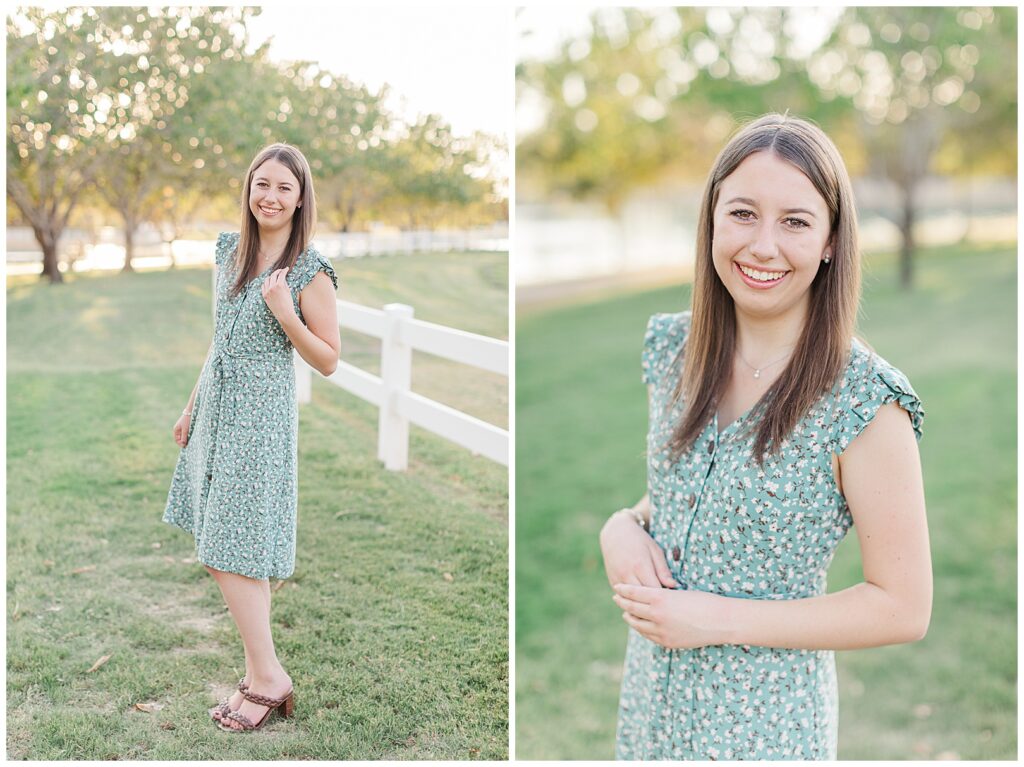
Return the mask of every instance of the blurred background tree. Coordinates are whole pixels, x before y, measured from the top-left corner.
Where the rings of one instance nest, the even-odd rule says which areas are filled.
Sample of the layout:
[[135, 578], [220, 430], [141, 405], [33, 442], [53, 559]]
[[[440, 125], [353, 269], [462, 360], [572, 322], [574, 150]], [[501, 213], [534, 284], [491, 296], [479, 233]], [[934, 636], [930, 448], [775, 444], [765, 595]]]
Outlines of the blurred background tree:
[[589, 33], [563, 42], [555, 56], [520, 61], [517, 67], [517, 100], [542, 114], [534, 130], [517, 135], [517, 187], [521, 199], [570, 198], [599, 200], [614, 213], [631, 190], [670, 178], [701, 182], [730, 133], [742, 122], [769, 111], [789, 112], [818, 122], [841, 148], [851, 171], [886, 178], [899, 188], [903, 208], [887, 215], [899, 228], [902, 240], [901, 285], [911, 287], [918, 186], [926, 173], [969, 174], [1016, 172], [1016, 67], [1016, 14], [1015, 8], [851, 8], [839, 10], [816, 41], [806, 30], [811, 9], [752, 8], [601, 9], [590, 14]]
[[248, 21], [261, 12], [259, 8], [86, 7], [70, 9], [23, 8], [8, 15], [8, 223], [29, 224], [43, 252], [43, 277], [61, 282], [57, 261], [59, 238], [74, 220], [93, 226], [116, 215], [124, 232], [125, 270], [132, 270], [135, 233], [144, 222], [159, 227], [167, 247], [197, 220], [237, 217], [241, 183], [252, 157], [264, 146], [278, 140], [298, 146], [308, 158], [316, 180], [323, 225], [347, 233], [378, 222], [400, 226], [490, 223], [507, 217], [507, 204], [498, 190], [508, 187], [499, 164], [488, 165], [482, 176], [476, 164], [482, 146], [507, 153], [498, 137], [456, 137], [440, 116], [426, 116], [406, 130], [385, 107], [386, 85], [376, 93], [312, 62], [276, 62], [269, 59], [269, 42], [249, 53]]

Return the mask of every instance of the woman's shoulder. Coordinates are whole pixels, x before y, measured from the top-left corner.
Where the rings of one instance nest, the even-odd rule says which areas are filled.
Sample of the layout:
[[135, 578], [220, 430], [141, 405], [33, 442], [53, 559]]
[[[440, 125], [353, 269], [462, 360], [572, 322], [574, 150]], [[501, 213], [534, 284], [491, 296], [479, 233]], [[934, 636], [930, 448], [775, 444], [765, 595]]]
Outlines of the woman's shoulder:
[[240, 232], [222, 232], [218, 234], [217, 243], [217, 251], [229, 250], [237, 245], [240, 238]]
[[651, 384], [667, 372], [668, 368], [673, 364], [683, 347], [690, 327], [691, 312], [688, 310], [674, 313], [656, 313], [649, 318], [644, 336], [642, 360], [642, 377], [645, 383]]
[[237, 247], [240, 237], [240, 232], [221, 232], [218, 236], [216, 244], [216, 262], [218, 266], [223, 266], [227, 260], [231, 258]]
[[323, 271], [329, 276], [336, 290], [338, 285], [338, 279], [332, 264], [311, 241], [297, 258], [293, 271], [295, 276], [295, 288], [300, 291], [309, 284], [318, 272]]
[[871, 382], [875, 382], [908, 391], [913, 391], [908, 376], [876, 352], [865, 342], [858, 338], [854, 338], [851, 345], [851, 351], [849, 363], [847, 369], [847, 378], [851, 381], [863, 386]]
[[686, 310], [681, 312], [671, 313], [656, 313], [649, 318], [647, 326], [646, 335], [655, 338], [678, 338], [684, 341], [689, 329], [691, 320], [691, 310]]
[[894, 402], [908, 412], [915, 434], [921, 438], [924, 415], [924, 408], [907, 375], [876, 352], [860, 339], [854, 338], [851, 345], [850, 358], [838, 391], [839, 410], [858, 427], [855, 431], [859, 432], [862, 427], [872, 420], [881, 406]]

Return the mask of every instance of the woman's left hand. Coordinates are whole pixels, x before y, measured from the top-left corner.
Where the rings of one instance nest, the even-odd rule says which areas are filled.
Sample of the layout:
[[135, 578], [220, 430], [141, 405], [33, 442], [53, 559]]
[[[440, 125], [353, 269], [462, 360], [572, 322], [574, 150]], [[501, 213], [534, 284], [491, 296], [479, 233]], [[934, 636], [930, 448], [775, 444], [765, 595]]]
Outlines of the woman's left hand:
[[724, 618], [728, 599], [722, 596], [694, 590], [655, 588], [626, 584], [616, 584], [613, 588], [615, 592], [613, 600], [623, 611], [623, 619], [641, 635], [661, 646], [671, 649], [693, 649], [709, 645], [726, 643]]
[[286, 277], [289, 270], [285, 267], [271, 273], [262, 284], [262, 294], [266, 304], [279, 322], [283, 322], [295, 314], [294, 306], [290, 289], [286, 282]]

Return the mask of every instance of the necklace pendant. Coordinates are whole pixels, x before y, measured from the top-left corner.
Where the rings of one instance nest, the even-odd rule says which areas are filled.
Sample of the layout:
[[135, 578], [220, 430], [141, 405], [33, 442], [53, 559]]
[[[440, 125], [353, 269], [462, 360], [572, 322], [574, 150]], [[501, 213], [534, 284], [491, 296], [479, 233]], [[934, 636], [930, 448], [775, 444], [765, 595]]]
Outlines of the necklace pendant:
[[756, 379], [759, 379], [760, 377], [760, 369], [755, 369], [754, 376], [752, 376]]

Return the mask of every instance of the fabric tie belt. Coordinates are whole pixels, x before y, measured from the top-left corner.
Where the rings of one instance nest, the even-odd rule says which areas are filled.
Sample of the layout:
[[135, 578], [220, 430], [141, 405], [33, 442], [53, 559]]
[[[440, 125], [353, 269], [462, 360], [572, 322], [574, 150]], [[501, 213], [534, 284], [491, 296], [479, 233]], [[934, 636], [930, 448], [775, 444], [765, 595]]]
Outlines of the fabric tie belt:
[[241, 354], [225, 349], [215, 347], [211, 362], [215, 367], [213, 371], [225, 379], [233, 378], [237, 376], [240, 370], [254, 362], [258, 362], [265, 367], [266, 372], [272, 374], [276, 372], [286, 370], [292, 363], [291, 355], [282, 355], [277, 352], [262, 354]]

